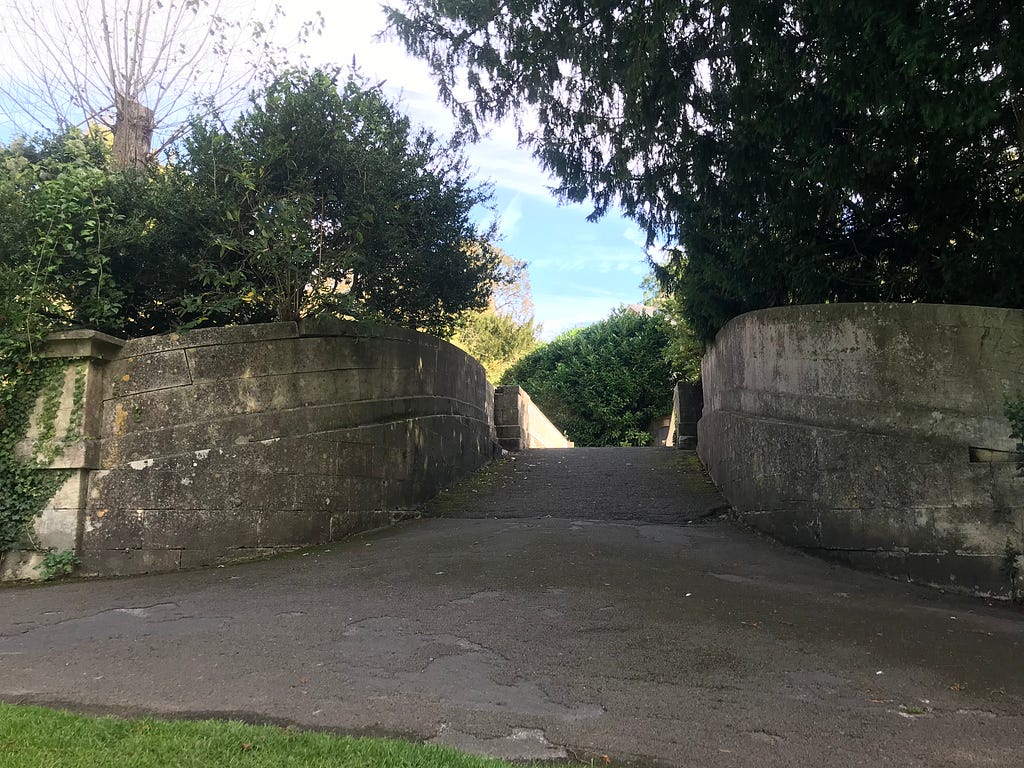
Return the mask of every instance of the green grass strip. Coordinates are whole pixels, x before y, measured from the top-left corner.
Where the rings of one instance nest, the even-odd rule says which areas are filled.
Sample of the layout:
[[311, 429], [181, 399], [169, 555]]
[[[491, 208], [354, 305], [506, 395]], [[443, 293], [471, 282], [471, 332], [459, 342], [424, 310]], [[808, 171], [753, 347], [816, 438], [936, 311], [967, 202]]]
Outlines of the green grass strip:
[[349, 737], [291, 730], [272, 726], [256, 726], [233, 721], [165, 721], [147, 718], [131, 720], [108, 717], [85, 717], [38, 707], [16, 706], [0, 703], [0, 767], [5, 768], [208, 768], [259, 767], [288, 768], [510, 768], [510, 763], [467, 755], [449, 748], [387, 739]]

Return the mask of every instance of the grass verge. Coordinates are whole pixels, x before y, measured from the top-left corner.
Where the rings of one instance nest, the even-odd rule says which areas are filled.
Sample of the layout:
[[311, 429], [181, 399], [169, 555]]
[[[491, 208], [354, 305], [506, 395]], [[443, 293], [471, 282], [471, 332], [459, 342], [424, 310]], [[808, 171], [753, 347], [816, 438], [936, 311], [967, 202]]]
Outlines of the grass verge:
[[0, 703], [0, 768], [232, 768], [236, 766], [286, 768], [512, 768], [510, 763], [467, 755], [448, 748], [385, 739], [348, 737], [297, 731], [271, 726], [255, 726], [233, 721], [166, 721], [151, 719], [126, 720], [112, 717], [85, 717], [49, 709]]

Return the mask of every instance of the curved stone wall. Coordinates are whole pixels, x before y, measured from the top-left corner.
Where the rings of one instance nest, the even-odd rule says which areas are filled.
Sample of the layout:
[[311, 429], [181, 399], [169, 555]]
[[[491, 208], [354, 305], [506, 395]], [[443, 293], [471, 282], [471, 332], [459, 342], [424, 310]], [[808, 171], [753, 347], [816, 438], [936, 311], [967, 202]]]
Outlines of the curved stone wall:
[[944, 587], [1000, 595], [1010, 594], [1015, 559], [1024, 549], [1024, 487], [1003, 409], [1005, 398], [1024, 394], [1024, 311], [938, 305], [838, 304], [769, 309], [737, 317], [720, 331], [703, 362], [704, 413], [699, 425], [698, 453], [734, 509], [751, 524], [788, 543], [840, 558], [850, 563]]
[[103, 369], [98, 461], [88, 480], [78, 548], [83, 573], [111, 574], [169, 570], [222, 562], [323, 543], [387, 523], [493, 458], [496, 446], [492, 421], [493, 393], [478, 362], [445, 341], [402, 329], [376, 329], [340, 321], [304, 321], [195, 331], [128, 341]]

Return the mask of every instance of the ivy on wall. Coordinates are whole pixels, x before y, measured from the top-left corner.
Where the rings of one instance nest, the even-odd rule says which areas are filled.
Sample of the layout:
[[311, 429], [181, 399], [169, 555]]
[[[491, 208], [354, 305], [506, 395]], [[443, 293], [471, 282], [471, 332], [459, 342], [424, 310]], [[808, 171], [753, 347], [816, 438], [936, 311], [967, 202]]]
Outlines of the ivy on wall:
[[[14, 548], [29, 529], [33, 521], [69, 476], [71, 472], [48, 469], [48, 465], [61, 455], [68, 444], [80, 437], [83, 418], [86, 366], [80, 363], [76, 368], [71, 418], [64, 435], [57, 437], [57, 417], [61, 402], [66, 365], [65, 360], [45, 360], [29, 355], [19, 358], [7, 357], [0, 359], [0, 555]], [[31, 459], [23, 460], [16, 456], [16, 445], [26, 436], [33, 408], [41, 394], [42, 398], [38, 434]]]

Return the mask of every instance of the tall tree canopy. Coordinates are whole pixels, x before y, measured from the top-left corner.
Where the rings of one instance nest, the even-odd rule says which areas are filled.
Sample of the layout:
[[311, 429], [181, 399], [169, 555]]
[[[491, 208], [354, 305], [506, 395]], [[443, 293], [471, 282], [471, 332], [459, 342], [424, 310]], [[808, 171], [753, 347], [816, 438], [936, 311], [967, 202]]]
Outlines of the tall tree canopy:
[[444, 98], [469, 125], [504, 117], [530, 104], [520, 123], [523, 138], [561, 182], [559, 192], [572, 201], [593, 200], [596, 216], [616, 204], [674, 249], [674, 261], [662, 275], [677, 291], [693, 328], [707, 339], [734, 314], [771, 305], [833, 301], [926, 301], [1024, 307], [1024, 45], [1024, 4], [1016, 0], [679, 0], [410, 0], [389, 11], [390, 25], [410, 51], [431, 63]]

